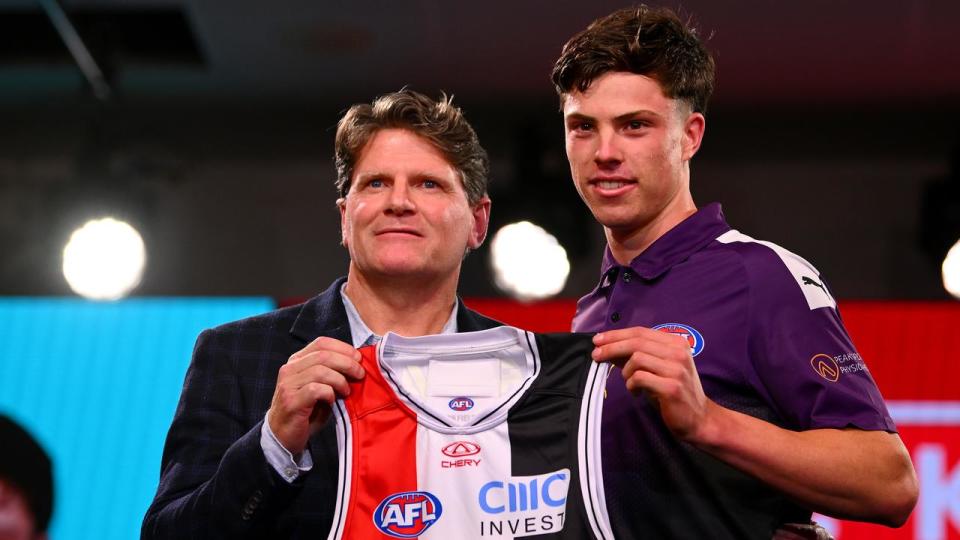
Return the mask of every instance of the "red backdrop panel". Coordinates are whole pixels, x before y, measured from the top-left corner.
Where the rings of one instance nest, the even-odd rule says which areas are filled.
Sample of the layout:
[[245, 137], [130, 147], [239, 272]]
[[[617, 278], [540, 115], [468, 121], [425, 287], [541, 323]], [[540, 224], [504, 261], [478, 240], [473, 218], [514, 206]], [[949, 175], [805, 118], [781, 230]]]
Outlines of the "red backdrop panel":
[[840, 307], [845, 324], [861, 355], [865, 360], [886, 399], [960, 400], [960, 363], [957, 359], [960, 351], [960, 303], [932, 302], [858, 302], [841, 302]]

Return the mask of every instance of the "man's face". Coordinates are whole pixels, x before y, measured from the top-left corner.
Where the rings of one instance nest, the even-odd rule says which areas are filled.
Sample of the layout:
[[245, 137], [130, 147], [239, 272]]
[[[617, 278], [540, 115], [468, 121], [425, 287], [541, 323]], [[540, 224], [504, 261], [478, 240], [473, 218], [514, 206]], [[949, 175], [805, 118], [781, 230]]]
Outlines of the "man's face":
[[610, 72], [595, 80], [585, 92], [574, 91], [565, 97], [563, 109], [566, 139], [566, 150], [574, 183], [580, 195], [600, 223], [616, 233], [629, 233], [643, 229], [669, 216], [672, 209], [679, 208], [684, 198], [690, 200], [688, 162], [699, 146], [704, 127], [703, 116], [698, 113], [690, 113], [687, 105], [664, 95], [658, 82], [646, 76], [623, 72]]
[[477, 248], [486, 235], [490, 204], [486, 197], [472, 209], [469, 204], [459, 174], [440, 152], [425, 139], [409, 131], [401, 129], [384, 129], [377, 132], [365, 146], [355, 167], [349, 192], [340, 205], [343, 244], [349, 249], [352, 266], [366, 276], [446, 278], [459, 273], [460, 265], [467, 248]]

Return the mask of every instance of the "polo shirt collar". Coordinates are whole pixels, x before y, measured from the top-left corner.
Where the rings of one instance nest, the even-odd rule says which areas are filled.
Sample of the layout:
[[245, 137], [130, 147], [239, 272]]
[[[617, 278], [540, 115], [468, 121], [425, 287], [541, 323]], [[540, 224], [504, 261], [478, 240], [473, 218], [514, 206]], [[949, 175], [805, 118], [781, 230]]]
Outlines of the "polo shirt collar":
[[[629, 266], [637, 275], [646, 280], [656, 279], [674, 266], [684, 261], [718, 237], [732, 228], [726, 223], [720, 203], [710, 203], [685, 219], [655, 241], [645, 250], [632, 260]], [[601, 280], [601, 285], [613, 277], [611, 273], [619, 271], [620, 265], [614, 258], [608, 244], [605, 252], [601, 270], [605, 279]]]

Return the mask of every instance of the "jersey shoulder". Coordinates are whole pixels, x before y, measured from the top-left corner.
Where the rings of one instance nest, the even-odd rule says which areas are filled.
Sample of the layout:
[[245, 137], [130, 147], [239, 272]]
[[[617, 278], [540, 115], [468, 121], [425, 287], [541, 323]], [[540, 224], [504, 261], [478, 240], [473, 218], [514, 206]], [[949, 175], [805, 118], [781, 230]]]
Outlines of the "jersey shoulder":
[[802, 257], [774, 243], [755, 239], [736, 230], [730, 230], [716, 238], [716, 242], [726, 249], [733, 251], [738, 254], [750, 281], [750, 285], [776, 297], [795, 297], [795, 293], [799, 291], [810, 310], [827, 307], [836, 309], [836, 301], [818, 270], [809, 262]]

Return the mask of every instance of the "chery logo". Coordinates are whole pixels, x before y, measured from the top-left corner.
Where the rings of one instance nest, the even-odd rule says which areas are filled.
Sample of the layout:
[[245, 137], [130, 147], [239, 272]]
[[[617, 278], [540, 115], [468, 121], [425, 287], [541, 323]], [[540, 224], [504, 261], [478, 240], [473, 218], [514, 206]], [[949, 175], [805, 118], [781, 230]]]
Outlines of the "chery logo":
[[476, 459], [469, 456], [475, 456], [480, 453], [481, 447], [474, 443], [466, 441], [456, 441], [442, 448], [442, 453], [452, 459], [445, 459], [441, 460], [441, 467], [445, 469], [469, 467], [475, 467], [479, 466], [481, 461], [478, 455]]
[[457, 441], [446, 446], [442, 449], [442, 453], [448, 457], [459, 458], [478, 454], [481, 450], [480, 446], [474, 443], [466, 441]]

